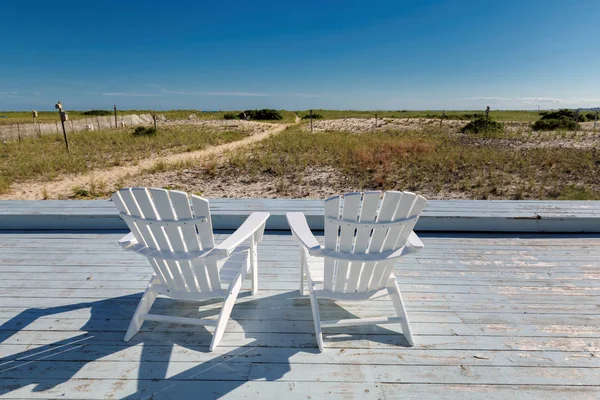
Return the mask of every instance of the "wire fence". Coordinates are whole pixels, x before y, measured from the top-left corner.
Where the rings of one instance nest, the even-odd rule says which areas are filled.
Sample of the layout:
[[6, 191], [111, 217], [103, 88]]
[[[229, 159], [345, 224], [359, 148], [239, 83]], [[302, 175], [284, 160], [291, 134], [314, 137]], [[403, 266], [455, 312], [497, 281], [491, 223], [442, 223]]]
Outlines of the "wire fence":
[[[48, 123], [0, 125], [0, 141], [9, 141], [20, 140], [27, 137], [55, 134], [62, 134], [62, 128], [59, 121]], [[91, 117], [65, 121], [65, 127], [68, 133], [74, 132], [98, 130], [115, 128], [115, 120], [113, 116], [95, 116]], [[118, 127], [129, 126], [148, 125], [153, 124], [153, 118], [151, 114], [143, 114], [139, 115], [133, 114], [131, 115], [118, 116], [117, 123]]]

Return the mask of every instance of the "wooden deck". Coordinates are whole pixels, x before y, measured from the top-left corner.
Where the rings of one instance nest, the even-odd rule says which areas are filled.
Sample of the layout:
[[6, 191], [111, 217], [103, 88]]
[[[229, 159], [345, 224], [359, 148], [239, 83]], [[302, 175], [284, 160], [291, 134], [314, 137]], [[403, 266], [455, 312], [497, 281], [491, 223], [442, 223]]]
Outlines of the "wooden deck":
[[[141, 332], [126, 344], [123, 335], [152, 270], [144, 257], [122, 251], [116, 243], [123, 233], [97, 232], [0, 232], [0, 398], [104, 399], [109, 398], [196, 399], [223, 398], [298, 399], [338, 398], [383, 399], [483, 398], [490, 399], [600, 399], [600, 235], [488, 235], [422, 234], [426, 248], [415, 258], [407, 258], [396, 270], [415, 332], [416, 346], [410, 349], [394, 325], [325, 330], [326, 352], [317, 353], [308, 298], [298, 297], [298, 249], [288, 234], [267, 234], [259, 249], [260, 294], [253, 298], [247, 291], [240, 296], [220, 347], [213, 353], [208, 352], [211, 335], [202, 327], [145, 323]], [[390, 301], [383, 299], [367, 303], [321, 302], [323, 318], [365, 317], [394, 312]], [[199, 309], [192, 304], [159, 298], [154, 309], [179, 316], [211, 316], [217, 313], [215, 306], [205, 302]]]
[[[600, 233], [600, 201], [530, 201], [432, 200], [427, 205], [416, 227], [416, 231], [475, 231], [502, 232], [547, 232], [552, 233], [577, 232]], [[72, 201], [9, 201], [0, 201], [0, 229], [35, 229], [39, 230], [76, 229], [126, 229], [125, 223], [120, 219], [116, 208], [110, 201], [102, 200]], [[307, 199], [210, 199], [214, 229], [236, 229], [252, 211], [267, 211], [272, 214], [267, 223], [267, 229], [282, 230], [290, 230], [284, 215], [291, 210], [304, 212], [312, 229], [322, 230], [324, 226], [323, 200]]]

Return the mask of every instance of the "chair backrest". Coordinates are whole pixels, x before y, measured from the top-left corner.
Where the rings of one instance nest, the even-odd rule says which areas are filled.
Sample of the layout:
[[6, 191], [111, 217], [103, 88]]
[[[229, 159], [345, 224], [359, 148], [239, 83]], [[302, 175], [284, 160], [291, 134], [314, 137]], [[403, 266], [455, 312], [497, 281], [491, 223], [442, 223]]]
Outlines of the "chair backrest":
[[[343, 253], [364, 254], [374, 255], [378, 253], [394, 251], [404, 247], [426, 203], [424, 197], [408, 192], [387, 191], [383, 193], [379, 191], [360, 193], [349, 193], [342, 196], [336, 196], [325, 201], [325, 248]], [[393, 271], [395, 261], [371, 261], [365, 255], [365, 261], [346, 261], [329, 258], [325, 259], [324, 289], [335, 292], [346, 293], [363, 293], [379, 290], [386, 286], [387, 282]]]
[[124, 188], [113, 194], [112, 199], [129, 228], [139, 243], [144, 245], [151, 251], [161, 252], [162, 256], [155, 256], [150, 252], [148, 257], [156, 273], [169, 288], [176, 291], [196, 292], [217, 290], [221, 288], [216, 262], [207, 264], [204, 260], [188, 260], [177, 256], [211, 249], [215, 246], [208, 200], [195, 195], [189, 196], [183, 192], [152, 188]]

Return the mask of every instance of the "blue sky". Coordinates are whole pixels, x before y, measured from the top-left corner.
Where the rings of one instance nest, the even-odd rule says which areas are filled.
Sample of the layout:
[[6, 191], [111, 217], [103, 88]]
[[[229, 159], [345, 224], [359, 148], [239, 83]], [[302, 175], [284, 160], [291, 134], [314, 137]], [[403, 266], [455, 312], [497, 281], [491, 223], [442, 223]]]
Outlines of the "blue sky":
[[0, 7], [2, 47], [0, 63], [0, 110], [50, 110], [58, 99], [69, 109], [111, 108], [114, 103], [121, 109], [192, 109], [217, 110], [255, 108], [301, 109], [316, 108], [343, 109], [480, 109], [488, 105], [496, 109], [525, 109], [600, 106], [600, 0], [514, 0], [462, 1], [283, 1], [173, 2], [157, 1], [43, 1], [3, 0]]

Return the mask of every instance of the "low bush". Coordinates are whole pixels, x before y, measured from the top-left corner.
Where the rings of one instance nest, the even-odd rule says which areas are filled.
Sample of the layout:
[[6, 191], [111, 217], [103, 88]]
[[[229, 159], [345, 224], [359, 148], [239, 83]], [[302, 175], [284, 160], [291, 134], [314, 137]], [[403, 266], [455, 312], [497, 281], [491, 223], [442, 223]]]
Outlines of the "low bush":
[[575, 130], [578, 128], [578, 124], [573, 120], [562, 118], [560, 119], [541, 119], [535, 122], [532, 126], [533, 130], [538, 131], [561, 130]]
[[237, 115], [240, 119], [263, 120], [281, 120], [284, 118], [279, 111], [272, 109], [263, 109], [259, 110], [246, 110]]
[[241, 118], [237, 115], [233, 113], [226, 113], [223, 115], [223, 119], [228, 120], [233, 120]]
[[590, 121], [594, 121], [596, 117], [596, 113], [594, 112], [589, 112], [585, 114], [586, 118]]
[[576, 119], [583, 123], [586, 119], [584, 114], [578, 116], [576, 112], [568, 109], [562, 109], [556, 111], [546, 112], [541, 119], [537, 121], [532, 125], [532, 129], [536, 131], [549, 130], [577, 130], [578, 126]]
[[82, 112], [81, 111], [81, 115], [92, 116], [109, 116], [113, 115], [113, 111], [105, 110], [91, 110]]
[[[323, 115], [322, 114], [314, 113], [312, 115], [312, 119], [323, 119]], [[302, 119], [310, 119], [311, 117], [311, 115], [309, 114], [302, 116]]]
[[[483, 116], [478, 116], [462, 128], [460, 132], [467, 133], [496, 133], [504, 131], [504, 124], [493, 120], [491, 118], [488, 120]], [[478, 115], [477, 113], [473, 115]]]
[[155, 128], [151, 127], [147, 127], [139, 126], [140, 127], [136, 127], [133, 133], [135, 135], [141, 136], [144, 135], [154, 135], [158, 132], [157, 131]]

